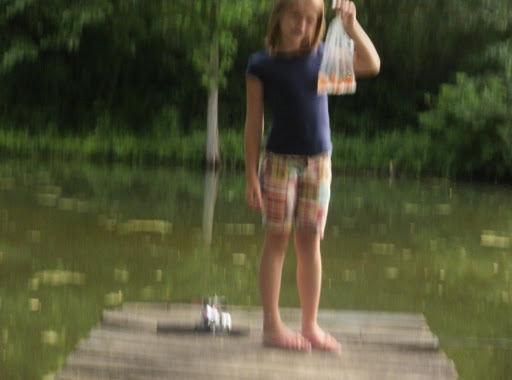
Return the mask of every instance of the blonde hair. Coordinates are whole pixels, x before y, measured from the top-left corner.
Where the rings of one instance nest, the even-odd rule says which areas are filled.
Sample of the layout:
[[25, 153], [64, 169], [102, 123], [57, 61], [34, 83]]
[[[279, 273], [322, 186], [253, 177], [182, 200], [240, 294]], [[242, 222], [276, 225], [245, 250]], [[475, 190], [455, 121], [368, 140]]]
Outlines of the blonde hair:
[[310, 1], [314, 1], [317, 5], [319, 9], [315, 32], [311, 40], [308, 44], [302, 47], [302, 53], [307, 53], [319, 46], [325, 31], [325, 8], [323, 0], [276, 0], [270, 14], [265, 41], [265, 47], [270, 55], [273, 56], [278, 53], [281, 34], [280, 26], [280, 22], [283, 15], [294, 4], [298, 2]]

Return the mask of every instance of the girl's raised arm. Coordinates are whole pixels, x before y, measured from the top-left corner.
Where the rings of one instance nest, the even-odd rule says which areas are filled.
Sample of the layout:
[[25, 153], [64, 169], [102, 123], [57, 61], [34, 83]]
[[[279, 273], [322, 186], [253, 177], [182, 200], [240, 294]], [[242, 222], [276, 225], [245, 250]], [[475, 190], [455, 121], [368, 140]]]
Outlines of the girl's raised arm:
[[378, 74], [380, 70], [380, 58], [371, 40], [357, 20], [356, 15], [356, 8], [354, 2], [343, 0], [338, 2], [340, 4], [336, 11], [341, 13], [341, 15], [346, 32], [351, 37], [354, 42], [354, 69], [356, 76], [374, 76]]

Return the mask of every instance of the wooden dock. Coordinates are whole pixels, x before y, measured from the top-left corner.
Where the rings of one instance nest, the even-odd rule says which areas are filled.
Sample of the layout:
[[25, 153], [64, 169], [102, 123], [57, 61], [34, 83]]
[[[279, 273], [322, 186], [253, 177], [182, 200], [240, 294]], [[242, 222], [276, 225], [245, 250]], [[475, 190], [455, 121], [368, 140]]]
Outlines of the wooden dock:
[[[342, 343], [342, 357], [318, 351], [307, 354], [263, 347], [261, 340], [261, 308], [229, 307], [236, 335], [212, 335], [208, 333], [194, 331], [195, 323], [199, 321], [201, 305], [130, 303], [117, 310], [104, 310], [103, 319], [77, 346], [55, 378], [59, 380], [75, 380], [79, 379], [102, 380], [219, 379], [355, 379], [394, 379], [457, 379], [457, 373], [453, 364], [440, 349], [438, 340], [430, 331], [423, 315], [382, 312], [338, 311], [319, 311], [319, 323]], [[289, 326], [300, 329], [300, 311], [296, 309], [282, 309], [282, 316]]]

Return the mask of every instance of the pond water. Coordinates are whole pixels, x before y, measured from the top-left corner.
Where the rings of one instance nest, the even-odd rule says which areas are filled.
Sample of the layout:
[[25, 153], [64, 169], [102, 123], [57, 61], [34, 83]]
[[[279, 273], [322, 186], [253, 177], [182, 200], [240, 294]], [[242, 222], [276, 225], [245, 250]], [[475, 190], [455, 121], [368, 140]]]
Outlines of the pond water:
[[[179, 168], [81, 164], [13, 160], [0, 163], [0, 379], [49, 379], [79, 340], [98, 322], [103, 309], [116, 307], [127, 301], [198, 302], [206, 295], [226, 295], [230, 304], [259, 306], [257, 270], [263, 234], [259, 215], [248, 211], [244, 203], [245, 186], [243, 173], [226, 172], [216, 175]], [[423, 313], [446, 353], [455, 363], [461, 379], [507, 379], [512, 372], [512, 283], [512, 202], [510, 187], [452, 182], [442, 179], [394, 180], [334, 175], [331, 206], [322, 250], [324, 270], [321, 308], [334, 309], [380, 310]], [[291, 246], [285, 264], [281, 297], [282, 306], [299, 306], [295, 283], [295, 257]]]

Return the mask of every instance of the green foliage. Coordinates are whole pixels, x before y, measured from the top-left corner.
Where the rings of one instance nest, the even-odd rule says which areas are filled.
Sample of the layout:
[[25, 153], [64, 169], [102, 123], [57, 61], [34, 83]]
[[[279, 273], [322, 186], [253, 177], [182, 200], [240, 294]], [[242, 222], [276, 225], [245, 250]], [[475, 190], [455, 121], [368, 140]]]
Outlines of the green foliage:
[[432, 165], [429, 153], [432, 147], [429, 135], [408, 130], [404, 132], [386, 132], [372, 139], [355, 136], [333, 136], [333, 154], [332, 158], [334, 170], [351, 173], [358, 172], [368, 172], [381, 175], [389, 175], [392, 169], [394, 175], [401, 175], [418, 176], [426, 174], [438, 174]]
[[[242, 130], [245, 108], [245, 71], [249, 54], [262, 48], [272, 0], [196, 0], [159, 0], [143, 1], [99, 0], [83, 1], [5, 0], [0, 3], [0, 119], [3, 128], [21, 130], [29, 136], [39, 135], [37, 142], [20, 136], [29, 151], [35, 147], [53, 150], [50, 136], [73, 137], [89, 141], [86, 157], [156, 157], [175, 157], [158, 144], [146, 143], [156, 137], [162, 141], [191, 138], [184, 146], [205, 147], [200, 137], [204, 130], [208, 89], [219, 87], [219, 121], [221, 130]], [[383, 170], [391, 154], [395, 163], [415, 173], [424, 172], [510, 178], [512, 162], [510, 125], [502, 121], [502, 110], [510, 105], [510, 82], [512, 66], [510, 62], [511, 4], [509, 0], [449, 0], [443, 1], [361, 0], [357, 5], [359, 20], [375, 44], [382, 61], [381, 74], [372, 80], [358, 78], [358, 92], [352, 97], [330, 97], [331, 122], [334, 140], [354, 141], [354, 148], [341, 143], [356, 159], [347, 166]], [[460, 109], [453, 111], [460, 122], [447, 133], [431, 126], [434, 116], [418, 116], [438, 112], [437, 119], [446, 121], [451, 101], [457, 109], [457, 91], [467, 104], [481, 110], [468, 129], [461, 127], [465, 116]], [[228, 132], [228, 142], [220, 142], [224, 160], [238, 166], [241, 153]], [[114, 155], [113, 136], [130, 141]], [[485, 140], [476, 155], [469, 153], [469, 146], [481, 137]], [[395, 151], [386, 148], [405, 138], [413, 139]], [[327, 22], [333, 17], [330, 0], [325, 0]], [[456, 83], [456, 73], [466, 73], [466, 79]], [[365, 152], [368, 145], [373, 147], [373, 159]], [[145, 141], [142, 149], [130, 139]], [[136, 152], [128, 155], [126, 147], [132, 147]], [[415, 157], [408, 149], [423, 152]], [[427, 144], [432, 144], [432, 150], [424, 154]], [[477, 135], [483, 129], [490, 132], [484, 136]], [[420, 125], [422, 129], [418, 134], [412, 132]], [[413, 161], [401, 162], [402, 155]]]
[[7, 71], [20, 62], [27, 60], [35, 60], [38, 55], [38, 47], [31, 41], [27, 39], [19, 38], [13, 40], [11, 46], [7, 49], [4, 52], [1, 63], [1, 68], [3, 72]]
[[0, 19], [0, 30], [3, 34], [1, 51], [2, 57], [1, 68], [4, 73], [12, 70], [15, 66], [26, 61], [33, 61], [43, 52], [62, 49], [68, 52], [74, 52], [78, 50], [84, 28], [104, 22], [107, 16], [112, 13], [113, 8], [111, 2], [107, 0], [95, 0], [84, 2], [70, 2], [62, 0], [47, 2], [40, 0], [7, 0], [2, 3], [2, 15]]
[[492, 76], [472, 78], [463, 73], [458, 73], [455, 84], [444, 84], [433, 108], [420, 116], [420, 122], [423, 128], [432, 135], [433, 143], [438, 151], [436, 157], [452, 174], [468, 176], [476, 174], [482, 174], [491, 178], [506, 175], [510, 176], [511, 163], [510, 159], [512, 147], [511, 143], [512, 127], [510, 105], [510, 99], [502, 77]]
[[[203, 0], [195, 1], [192, 7], [187, 0], [175, 3], [175, 13], [188, 15], [186, 21], [176, 25], [176, 31], [182, 38], [187, 47], [187, 55], [200, 76], [202, 85], [208, 89], [219, 84], [226, 86], [226, 74], [231, 68], [233, 64], [238, 45], [235, 33], [236, 28], [246, 28], [253, 15], [253, 11], [262, 5], [250, 0], [242, 0], [234, 2], [229, 0]], [[211, 62], [218, 58], [218, 72], [212, 71]]]
[[179, 137], [181, 133], [180, 128], [180, 113], [176, 106], [164, 105], [158, 115], [154, 120], [153, 125], [153, 134], [158, 138], [164, 138], [172, 136], [175, 138]]
[[[387, 123], [381, 123], [380, 130], [402, 128], [418, 122], [418, 112], [424, 111], [428, 106], [424, 102], [424, 92], [436, 93], [440, 84], [452, 80], [456, 72], [464, 71], [473, 74], [480, 73], [487, 64], [476, 59], [484, 53], [489, 45], [508, 38], [512, 28], [511, 3], [506, 0], [470, 0], [466, 1], [454, 0], [439, 1], [421, 0], [416, 1], [376, 0], [365, 0], [357, 5], [362, 24], [372, 39], [380, 55], [382, 64], [381, 73], [368, 87], [362, 88], [358, 85], [358, 93], [364, 92], [364, 98], [351, 100], [350, 106], [356, 116], [371, 109], [377, 115], [377, 119]], [[358, 129], [357, 118], [349, 128]], [[380, 132], [374, 129], [364, 132], [374, 135]]]
[[[102, 120], [95, 133], [82, 137], [62, 137], [49, 133], [32, 136], [26, 131], [0, 130], [0, 150], [4, 155], [29, 156], [36, 154], [55, 159], [91, 160], [104, 162], [111, 161], [134, 163], [183, 164], [193, 167], [201, 166], [205, 160], [204, 146], [205, 140], [203, 131], [197, 129], [187, 134], [168, 128], [176, 115], [171, 108], [162, 112], [163, 123], [155, 123], [153, 137], [138, 137], [122, 133], [115, 133], [108, 127], [110, 122], [107, 117]], [[437, 174], [442, 171], [432, 167], [430, 154], [432, 144], [428, 134], [414, 132], [409, 130], [404, 133], [396, 132], [384, 133], [377, 138], [370, 139], [356, 136], [333, 136], [333, 170], [340, 172], [370, 172], [375, 174], [388, 175], [390, 162], [392, 162], [395, 174], [419, 176], [425, 174]], [[243, 130], [220, 129], [220, 149], [224, 167], [230, 170], [244, 168]]]

